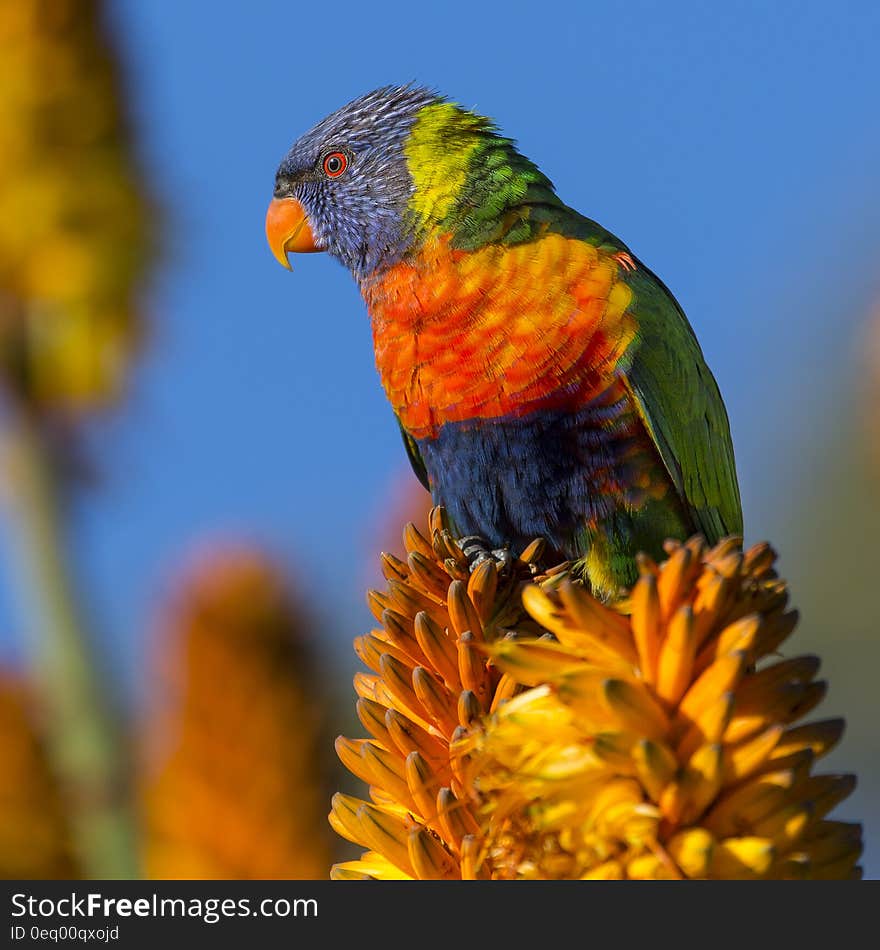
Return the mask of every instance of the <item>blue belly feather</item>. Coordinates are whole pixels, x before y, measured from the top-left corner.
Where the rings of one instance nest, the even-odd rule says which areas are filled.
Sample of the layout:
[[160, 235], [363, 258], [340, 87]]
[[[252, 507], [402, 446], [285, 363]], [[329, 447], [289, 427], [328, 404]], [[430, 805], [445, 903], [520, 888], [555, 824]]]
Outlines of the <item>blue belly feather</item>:
[[630, 532], [628, 509], [631, 501], [625, 488], [634, 478], [625, 457], [633, 439], [620, 437], [619, 428], [626, 409], [623, 401], [609, 405], [607, 401], [574, 411], [569, 409], [543, 410], [518, 418], [479, 420], [445, 424], [434, 439], [417, 440], [427, 470], [435, 502], [445, 506], [458, 533], [480, 535], [496, 547], [508, 542], [517, 553], [535, 538], [544, 537], [564, 558], [582, 557], [589, 547], [588, 522], [598, 523], [625, 541]]

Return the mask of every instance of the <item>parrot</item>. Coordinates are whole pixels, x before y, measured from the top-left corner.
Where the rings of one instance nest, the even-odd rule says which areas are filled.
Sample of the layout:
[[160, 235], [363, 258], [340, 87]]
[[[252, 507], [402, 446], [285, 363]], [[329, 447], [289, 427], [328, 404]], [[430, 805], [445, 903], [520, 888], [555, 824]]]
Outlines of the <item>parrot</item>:
[[377, 372], [397, 420], [410, 463], [436, 505], [443, 505], [455, 530], [494, 551], [520, 551], [538, 537], [600, 598], [620, 597], [638, 578], [638, 552], [660, 560], [666, 541], [701, 534], [709, 544], [742, 533], [742, 511], [727, 411], [693, 329], [671, 291], [618, 237], [563, 202], [548, 177], [488, 118], [420, 85], [376, 88], [323, 119], [294, 143], [279, 165], [265, 225], [273, 256], [290, 270], [289, 254], [326, 251], [348, 269], [358, 285], [370, 319]]

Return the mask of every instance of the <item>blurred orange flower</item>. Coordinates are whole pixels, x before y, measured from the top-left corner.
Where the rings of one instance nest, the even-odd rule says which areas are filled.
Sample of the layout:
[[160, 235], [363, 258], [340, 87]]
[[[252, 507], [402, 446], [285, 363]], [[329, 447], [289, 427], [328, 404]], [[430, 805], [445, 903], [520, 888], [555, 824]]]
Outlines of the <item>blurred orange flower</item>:
[[277, 568], [263, 554], [243, 548], [211, 550], [185, 574], [155, 644], [157, 669], [146, 723], [147, 767], [142, 784], [146, 872], [152, 878], [303, 879], [326, 878], [330, 861], [330, 843], [325, 832], [322, 758], [317, 749], [321, 707], [305, 651], [305, 620]]
[[0, 877], [7, 879], [66, 879], [79, 877], [61, 791], [48, 763], [38, 727], [34, 698], [30, 689], [22, 678], [8, 671], [0, 671], [0, 832]]

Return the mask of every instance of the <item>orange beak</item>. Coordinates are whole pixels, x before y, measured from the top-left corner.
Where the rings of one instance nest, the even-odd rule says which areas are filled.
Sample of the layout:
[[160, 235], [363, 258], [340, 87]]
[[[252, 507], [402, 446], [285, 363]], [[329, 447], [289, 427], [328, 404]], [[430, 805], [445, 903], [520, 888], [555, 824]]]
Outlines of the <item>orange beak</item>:
[[271, 251], [278, 261], [288, 270], [292, 269], [287, 256], [289, 252], [314, 252], [324, 250], [316, 242], [305, 211], [300, 203], [292, 197], [272, 199], [268, 209], [266, 219], [266, 234]]

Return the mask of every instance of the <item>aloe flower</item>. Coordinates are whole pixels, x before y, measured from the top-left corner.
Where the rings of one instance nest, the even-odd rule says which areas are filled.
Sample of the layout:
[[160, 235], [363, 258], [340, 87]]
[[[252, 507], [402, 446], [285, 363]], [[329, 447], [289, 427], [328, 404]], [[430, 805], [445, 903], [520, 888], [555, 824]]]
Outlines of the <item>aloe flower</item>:
[[775, 553], [764, 543], [744, 552], [732, 538], [708, 550], [700, 538], [668, 543], [668, 559], [660, 566], [642, 557], [640, 578], [624, 601], [609, 606], [570, 580], [563, 565], [542, 575], [532, 563], [540, 552], [534, 545], [502, 584], [494, 564], [485, 563], [469, 576], [462, 553], [435, 510], [430, 543], [410, 525], [406, 531], [408, 562], [385, 560], [389, 591], [369, 599], [382, 626], [356, 641], [357, 653], [374, 672], [356, 677], [359, 715], [371, 738], [337, 742], [344, 765], [370, 785], [370, 802], [337, 794], [329, 820], [338, 833], [368, 849], [361, 859], [335, 866], [333, 877], [481, 879], [674, 878], [847, 878], [860, 876], [861, 826], [825, 817], [854, 788], [853, 776], [814, 774], [814, 763], [839, 740], [843, 721], [800, 722], [826, 694], [815, 657], [778, 655], [797, 622], [785, 584], [774, 573]]

